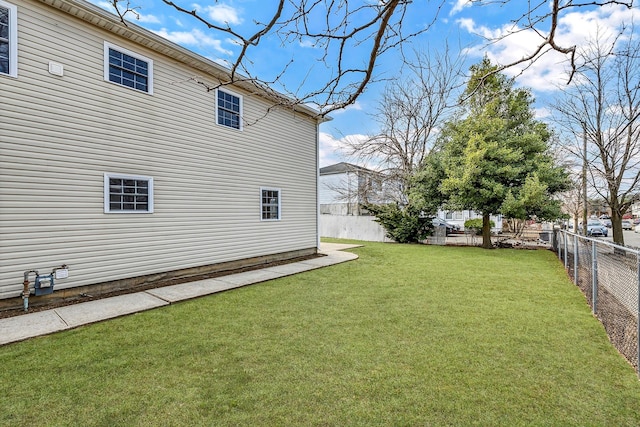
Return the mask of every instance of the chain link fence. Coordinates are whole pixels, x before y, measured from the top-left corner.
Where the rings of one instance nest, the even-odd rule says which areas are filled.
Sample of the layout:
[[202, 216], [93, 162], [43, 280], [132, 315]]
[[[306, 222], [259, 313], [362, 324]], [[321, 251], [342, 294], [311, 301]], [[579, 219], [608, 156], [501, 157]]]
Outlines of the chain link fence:
[[627, 359], [634, 367], [640, 377], [640, 343], [638, 339], [640, 335], [639, 327], [640, 305], [639, 297], [640, 277], [640, 251], [628, 248], [593, 238], [585, 237], [563, 230], [556, 230], [553, 239], [553, 246], [573, 282], [582, 290], [594, 314], [603, 324], [612, 343]]
[[434, 245], [446, 245], [447, 241], [447, 231], [446, 226], [435, 226], [433, 232], [433, 234], [427, 238], [427, 243]]

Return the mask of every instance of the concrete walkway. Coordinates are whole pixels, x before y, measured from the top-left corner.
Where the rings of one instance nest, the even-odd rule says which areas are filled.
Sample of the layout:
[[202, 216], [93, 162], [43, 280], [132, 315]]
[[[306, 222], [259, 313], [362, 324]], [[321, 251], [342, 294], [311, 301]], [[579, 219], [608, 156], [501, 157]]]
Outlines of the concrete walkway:
[[342, 250], [360, 246], [343, 244], [321, 243], [320, 253], [327, 255], [317, 258], [219, 277], [152, 289], [135, 293], [106, 298], [8, 318], [0, 319], [0, 345], [74, 328], [79, 326], [151, 309], [190, 299], [299, 273], [356, 259], [357, 255]]

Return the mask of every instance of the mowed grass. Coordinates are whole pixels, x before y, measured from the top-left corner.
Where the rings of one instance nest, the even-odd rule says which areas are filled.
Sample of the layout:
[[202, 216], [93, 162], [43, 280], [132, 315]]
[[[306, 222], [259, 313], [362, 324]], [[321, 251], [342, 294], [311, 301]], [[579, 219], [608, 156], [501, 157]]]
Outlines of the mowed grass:
[[578, 289], [570, 281], [552, 252], [366, 243], [366, 247], [354, 249], [360, 260], [186, 302], [0, 348], [0, 424], [14, 426], [424, 426], [530, 426], [640, 426], [640, 384], [633, 369], [610, 344], [601, 324], [593, 317]]

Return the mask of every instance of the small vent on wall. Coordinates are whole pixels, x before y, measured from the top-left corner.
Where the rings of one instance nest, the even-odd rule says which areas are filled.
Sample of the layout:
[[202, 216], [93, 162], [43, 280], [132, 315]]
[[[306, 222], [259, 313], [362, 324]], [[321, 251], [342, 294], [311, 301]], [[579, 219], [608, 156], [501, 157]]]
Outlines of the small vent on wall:
[[58, 63], [53, 62], [49, 62], [49, 73], [53, 75], [59, 76], [63, 76], [63, 65]]

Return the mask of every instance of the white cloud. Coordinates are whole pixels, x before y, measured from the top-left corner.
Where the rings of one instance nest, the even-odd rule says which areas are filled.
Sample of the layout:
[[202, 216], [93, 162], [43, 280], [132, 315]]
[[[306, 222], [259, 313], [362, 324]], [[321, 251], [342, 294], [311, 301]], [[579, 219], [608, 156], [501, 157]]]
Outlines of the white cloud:
[[112, 12], [114, 11], [114, 8], [112, 3], [108, 1], [98, 1], [94, 2], [96, 5], [104, 9], [108, 10]]
[[461, 28], [470, 33], [474, 33], [476, 32], [475, 27], [476, 29], [476, 25], [474, 20], [470, 18], [460, 18], [456, 20], [456, 22]]
[[154, 32], [159, 35], [178, 44], [185, 46], [192, 46], [212, 48], [217, 52], [226, 55], [231, 55], [233, 52], [223, 47], [221, 41], [213, 38], [205, 34], [200, 30], [196, 29], [189, 31], [169, 31], [165, 28]]
[[560, 41], [567, 43], [579, 43], [594, 37], [597, 31], [601, 34], [606, 34], [615, 35], [624, 23], [629, 24], [633, 19], [637, 20], [640, 16], [640, 11], [636, 8], [628, 9], [623, 6], [610, 6], [608, 7], [601, 7], [595, 10], [581, 13], [575, 12], [566, 15], [559, 23], [559, 31]]
[[316, 45], [315, 44], [312, 40], [304, 40], [299, 42], [299, 46], [305, 48], [315, 48]]
[[470, 0], [456, 0], [453, 4], [453, 6], [448, 16], [452, 16], [460, 12], [464, 9], [471, 6], [472, 4]]
[[[129, 21], [136, 23], [153, 24], [158, 24], [161, 22], [159, 18], [154, 15], [148, 14], [144, 14], [140, 12], [141, 8], [134, 8], [132, 12], [127, 12], [124, 17]], [[112, 2], [101, 0], [94, 2], [96, 5], [110, 12], [115, 13], [114, 7]], [[122, 13], [126, 12], [126, 6], [120, 6], [119, 9]]]
[[551, 116], [551, 112], [548, 108], [544, 107], [539, 107], [541, 108], [534, 108], [534, 112], [535, 116], [536, 119], [541, 120]]
[[229, 5], [223, 4], [217, 4], [212, 6], [207, 6], [204, 10], [208, 15], [210, 19], [219, 24], [223, 24], [236, 25], [242, 23], [242, 19], [240, 17], [240, 11], [236, 9]]
[[346, 107], [339, 110], [334, 111], [329, 115], [333, 116], [340, 115], [348, 112], [355, 111], [360, 111], [364, 110], [364, 105], [359, 101], [355, 101], [354, 103], [349, 105]]
[[357, 134], [345, 136], [341, 138], [336, 138], [331, 134], [324, 132], [319, 132], [319, 142], [320, 146], [319, 151], [319, 163], [321, 168], [327, 166], [344, 161], [346, 161], [343, 149], [347, 146], [346, 142], [352, 140], [362, 140], [367, 139], [367, 135], [361, 135]]
[[154, 15], [138, 14], [138, 18], [137, 21], [141, 22], [139, 23], [154, 24], [160, 24], [161, 22], [159, 18]]
[[[488, 45], [477, 45], [468, 49], [466, 53], [472, 57], [481, 57], [486, 54], [494, 63], [505, 64], [514, 62], [532, 53], [543, 41], [544, 33], [539, 34], [531, 30], [513, 31], [518, 29], [510, 25], [492, 28], [485, 26], [479, 25], [471, 19], [460, 19], [456, 21], [460, 27], [470, 33], [475, 34], [488, 40], [498, 40]], [[559, 46], [585, 45], [588, 40], [596, 37], [596, 29], [601, 39], [603, 34], [616, 34], [622, 22], [630, 22], [633, 16], [638, 14], [637, 10], [630, 10], [621, 6], [610, 7], [599, 7], [590, 11], [583, 11], [570, 13], [561, 17], [559, 21], [556, 36], [556, 41]], [[511, 76], [518, 76], [518, 83], [537, 91], [547, 92], [556, 90], [566, 84], [569, 77], [568, 71], [569, 64], [567, 56], [555, 51], [550, 51], [539, 57], [535, 62], [525, 69], [524, 65], [511, 68], [504, 72]]]

